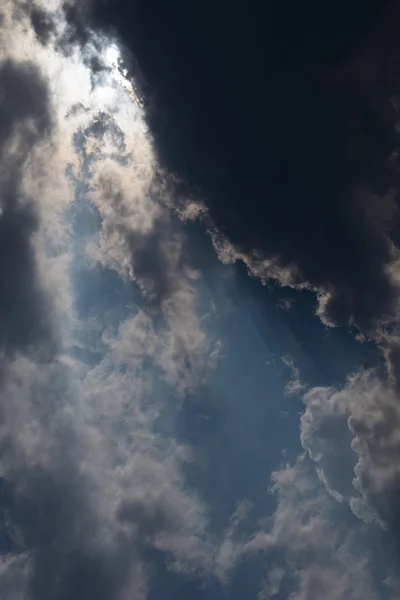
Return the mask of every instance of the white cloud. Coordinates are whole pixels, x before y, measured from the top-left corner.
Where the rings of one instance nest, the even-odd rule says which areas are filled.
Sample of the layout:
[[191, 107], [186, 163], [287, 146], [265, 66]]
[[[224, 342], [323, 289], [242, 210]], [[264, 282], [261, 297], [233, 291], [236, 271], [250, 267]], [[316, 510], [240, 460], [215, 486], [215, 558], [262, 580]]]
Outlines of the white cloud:
[[282, 582], [285, 576], [285, 572], [284, 569], [274, 566], [269, 570], [267, 579], [263, 585], [259, 593], [259, 600], [267, 600], [276, 596], [280, 593], [281, 587]]
[[304, 457], [300, 457], [295, 464], [273, 474], [273, 483], [272, 492], [277, 496], [277, 508], [272, 518], [242, 549], [242, 554], [262, 552], [267, 554], [282, 550], [286, 559], [282, 565], [274, 565], [270, 574], [270, 582], [261, 589], [261, 595], [271, 589], [271, 577], [274, 582], [277, 571], [279, 575], [275, 588], [279, 585], [287, 585], [292, 591], [290, 597], [297, 600], [321, 599], [338, 600], [344, 598], [377, 600], [379, 596], [375, 590], [374, 582], [370, 567], [370, 556], [368, 550], [362, 547], [357, 536], [357, 530], [351, 530], [337, 518], [333, 500], [323, 491], [315, 474]]
[[395, 535], [398, 527], [398, 519], [397, 498], [400, 472], [396, 457], [399, 451], [399, 438], [400, 412], [397, 391], [389, 384], [384, 382], [373, 372], [366, 371], [349, 377], [347, 384], [343, 389], [318, 388], [310, 391], [304, 398], [306, 409], [302, 419], [301, 432], [302, 442], [319, 469], [322, 479], [332, 494], [348, 500], [355, 514], [367, 521], [375, 520]]
[[301, 395], [307, 387], [301, 380], [300, 371], [294, 360], [291, 356], [283, 356], [282, 359], [283, 364], [290, 370], [291, 376], [285, 387], [285, 394], [289, 396], [296, 395]]

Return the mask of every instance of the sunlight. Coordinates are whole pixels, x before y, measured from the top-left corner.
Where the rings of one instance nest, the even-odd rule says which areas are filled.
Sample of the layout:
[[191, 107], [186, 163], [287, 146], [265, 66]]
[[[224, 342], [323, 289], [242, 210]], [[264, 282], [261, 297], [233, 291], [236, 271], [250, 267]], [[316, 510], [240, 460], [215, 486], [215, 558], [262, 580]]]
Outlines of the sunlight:
[[133, 84], [127, 77], [127, 71], [121, 67], [122, 60], [121, 53], [118, 47], [115, 43], [113, 43], [106, 47], [103, 53], [103, 59], [106, 65], [110, 70], [112, 79], [126, 89], [134, 103], [143, 109], [143, 102]]
[[116, 44], [111, 44], [105, 49], [103, 57], [106, 64], [109, 68], [113, 69], [118, 69], [121, 56], [120, 52]]

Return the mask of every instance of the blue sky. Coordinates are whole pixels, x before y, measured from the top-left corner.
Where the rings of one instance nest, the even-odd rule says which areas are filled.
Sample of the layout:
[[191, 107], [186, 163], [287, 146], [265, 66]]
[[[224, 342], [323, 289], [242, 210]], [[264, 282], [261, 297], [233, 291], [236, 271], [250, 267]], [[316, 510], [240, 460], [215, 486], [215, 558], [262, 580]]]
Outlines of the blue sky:
[[[202, 385], [190, 393], [179, 395], [154, 363], [149, 365], [155, 403], [163, 401], [153, 426], [158, 435], [170, 437], [191, 448], [194, 457], [183, 469], [184, 486], [199, 493], [207, 507], [208, 528], [215, 535], [224, 535], [241, 503], [248, 507], [240, 527], [241, 535], [251, 538], [264, 519], [272, 519], [277, 506], [276, 496], [269, 493], [272, 473], [294, 463], [304, 451], [299, 436], [300, 417], [304, 410], [302, 396], [306, 389], [318, 386], [343, 386], [349, 373], [379, 363], [379, 354], [372, 344], [357, 342], [352, 331], [326, 328], [315, 314], [315, 296], [309, 292], [296, 292], [250, 279], [242, 264], [223, 265], [214, 253], [209, 237], [195, 225], [187, 224], [188, 238], [194, 240], [190, 251], [199, 257], [198, 262], [206, 267], [201, 269], [195, 283], [198, 316], [208, 338], [219, 342], [219, 356]], [[90, 367], [104, 358], [102, 344], [94, 353], [87, 350], [100, 341], [103, 326], [115, 329], [147, 306], [135, 282], [121, 280], [114, 270], [90, 265], [84, 259], [84, 242], [98, 237], [101, 220], [94, 206], [88, 203], [78, 185], [71, 220], [74, 224], [72, 243], [76, 253], [71, 266], [75, 303], [83, 325], [90, 320], [99, 326], [94, 333], [79, 327], [77, 333], [82, 347], [78, 354], [74, 348], [73, 353]], [[287, 563], [286, 554], [277, 548], [269, 556], [260, 555], [238, 561], [228, 583], [176, 575], [166, 567], [166, 555], [153, 550], [148, 554], [155, 570], [148, 598], [171, 597], [219, 598], [257, 597], [270, 567], [277, 563]], [[368, 531], [359, 531], [356, 545], [361, 552], [366, 543], [373, 552], [382, 547], [375, 559], [374, 581], [384, 598], [381, 582], [385, 577], [386, 560], [390, 558], [390, 544], [375, 528]], [[339, 505], [334, 513], [338, 523], [357, 532], [357, 520], [347, 507]], [[296, 591], [296, 582], [283, 578], [275, 597], [284, 599]], [[357, 458], [347, 454], [342, 465], [338, 463], [340, 488], [341, 468], [353, 473]], [[287, 384], [298, 379], [299, 387], [291, 393]], [[163, 322], [155, 315], [156, 326], [163, 328]], [[308, 468], [312, 468], [310, 458], [305, 458]], [[382, 552], [388, 556], [380, 565]]]

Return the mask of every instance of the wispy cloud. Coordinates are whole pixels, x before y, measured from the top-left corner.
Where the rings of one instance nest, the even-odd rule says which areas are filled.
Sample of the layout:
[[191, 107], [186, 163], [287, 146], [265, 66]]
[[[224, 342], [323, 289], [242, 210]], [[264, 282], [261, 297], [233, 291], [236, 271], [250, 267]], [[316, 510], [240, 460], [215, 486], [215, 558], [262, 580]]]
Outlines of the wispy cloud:
[[287, 560], [279, 566], [275, 565], [269, 573], [269, 586], [275, 580], [275, 586], [281, 586], [296, 599], [321, 598], [339, 599], [345, 597], [355, 599], [368, 598], [372, 600], [381, 597], [375, 586], [369, 567], [371, 553], [362, 546], [357, 538], [357, 530], [342, 525], [335, 515], [334, 502], [320, 487], [314, 471], [302, 456], [292, 465], [288, 465], [281, 470], [274, 473], [272, 492], [277, 496], [277, 507], [268, 527], [258, 532], [243, 548], [244, 554], [257, 552], [272, 553], [277, 550], [283, 550]]

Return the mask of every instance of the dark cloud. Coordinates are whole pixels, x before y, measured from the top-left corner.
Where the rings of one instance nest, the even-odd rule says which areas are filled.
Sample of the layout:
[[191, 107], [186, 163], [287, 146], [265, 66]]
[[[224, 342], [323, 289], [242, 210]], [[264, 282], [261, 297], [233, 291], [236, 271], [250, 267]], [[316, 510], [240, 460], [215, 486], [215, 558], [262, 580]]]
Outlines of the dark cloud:
[[129, 578], [127, 571], [133, 555], [124, 547], [124, 556], [118, 555], [118, 547], [113, 547], [110, 531], [107, 543], [101, 538], [102, 524], [90, 503], [90, 494], [88, 488], [88, 479], [81, 476], [73, 463], [57, 455], [57, 460], [47, 466], [37, 465], [12, 472], [3, 486], [2, 493], [2, 504], [12, 525], [15, 538], [18, 542], [17, 550], [27, 553], [30, 566], [25, 584], [25, 597], [34, 599], [65, 600], [73, 598], [83, 599], [92, 596], [101, 599], [119, 598], [119, 591]]
[[55, 25], [54, 20], [51, 14], [39, 7], [35, 6], [30, 6], [29, 11], [29, 15], [31, 24], [39, 41], [45, 46], [50, 40], [53, 33], [54, 34], [56, 29]]
[[375, 33], [388, 2], [340, 1], [326, 8], [314, 2], [265, 5], [253, 2], [242, 10], [222, 1], [197, 5], [179, 0], [173, 2], [93, 0], [85, 5], [68, 3], [67, 15], [79, 38], [86, 22], [118, 35], [124, 45], [133, 52], [150, 93], [147, 115], [161, 163], [203, 193], [213, 222], [241, 252], [258, 257], [275, 260], [274, 274], [265, 267], [263, 275], [281, 277], [276, 273], [285, 269], [291, 285], [306, 283], [321, 294], [320, 314], [326, 322], [338, 325], [356, 322], [364, 331], [372, 332], [380, 319], [394, 315], [396, 291], [386, 271], [392, 252], [386, 237], [388, 202], [382, 199], [397, 183], [397, 164], [391, 157], [398, 143], [394, 111], [387, 97], [399, 88], [395, 35], [388, 43], [385, 26]]
[[108, 592], [107, 569], [101, 568], [95, 552], [89, 550], [89, 546], [83, 550], [77, 543], [82, 541], [79, 536], [85, 532], [88, 540], [95, 534], [98, 524], [93, 522], [93, 516], [83, 502], [81, 481], [77, 481], [76, 473], [60, 469], [56, 472], [37, 467], [13, 474], [3, 487], [2, 502], [22, 542], [22, 547], [30, 552], [32, 564], [31, 579], [29, 586], [30, 598], [84, 598], [87, 592], [96, 593], [100, 599], [110, 597]]
[[65, 0], [63, 7], [67, 26], [62, 41], [61, 48], [66, 51], [79, 41], [80, 43], [84, 43], [88, 42], [90, 37], [83, 19], [84, 14], [86, 17], [85, 2], [80, 7], [80, 3], [74, 3], [69, 0]]
[[0, 346], [7, 350], [18, 350], [37, 343], [52, 341], [53, 334], [49, 317], [50, 311], [50, 302], [44, 291], [39, 278], [34, 243], [34, 238], [40, 225], [35, 198], [29, 197], [29, 192], [24, 187], [24, 177], [26, 170], [36, 166], [29, 163], [33, 152], [40, 142], [50, 138], [52, 131], [52, 120], [46, 83], [35, 66], [29, 63], [18, 64], [7, 60], [0, 67], [0, 154], [1, 160], [0, 179]]
[[[7, 59], [1, 66], [1, 100], [2, 106], [0, 126], [0, 147], [3, 155], [7, 144], [20, 123], [24, 126], [23, 133], [24, 150], [29, 151], [37, 140], [51, 132], [51, 114], [49, 104], [47, 86], [36, 66], [32, 63], [25, 63], [19, 64]], [[32, 126], [27, 127], [29, 119]]]

